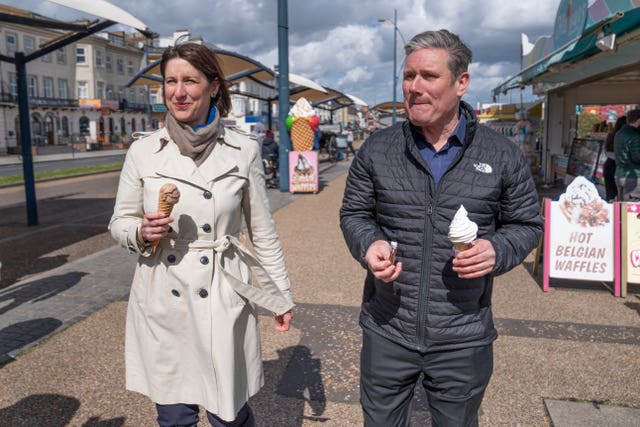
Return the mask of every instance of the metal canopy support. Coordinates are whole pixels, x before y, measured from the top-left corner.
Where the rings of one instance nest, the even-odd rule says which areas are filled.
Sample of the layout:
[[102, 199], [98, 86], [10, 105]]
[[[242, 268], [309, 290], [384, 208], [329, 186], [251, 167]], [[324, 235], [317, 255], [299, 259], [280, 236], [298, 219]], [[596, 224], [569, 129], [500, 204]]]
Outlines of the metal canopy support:
[[[27, 225], [30, 226], [38, 225], [37, 199], [36, 196], [31, 140], [29, 106], [28, 101], [27, 82], [26, 63], [45, 55], [61, 47], [65, 46], [114, 24], [116, 23], [108, 20], [92, 26], [87, 26], [81, 32], [72, 33], [45, 47], [38, 50], [27, 56], [22, 52], [16, 52], [13, 58], [2, 57], [1, 59], [14, 63], [16, 71], [19, 113], [21, 149], [23, 161], [23, 174], [25, 189], [25, 197], [27, 212]], [[39, 22], [40, 25], [46, 25], [43, 23]]]
[[278, 109], [279, 131], [279, 168], [280, 176], [279, 183], [281, 192], [289, 192], [289, 163], [288, 159], [291, 149], [291, 145], [286, 125], [286, 119], [289, 108], [289, 74], [288, 51], [288, 13], [287, 15], [288, 4], [287, 0], [278, 0], [278, 30], [279, 72], [278, 79], [279, 105]]
[[20, 52], [15, 52], [15, 64], [17, 79], [18, 105], [19, 109], [20, 136], [22, 145], [23, 171], [23, 175], [25, 187], [25, 194], [27, 210], [27, 224], [30, 226], [38, 224], [37, 203], [35, 189], [34, 171], [32, 158], [31, 143], [30, 121], [28, 104], [27, 81], [26, 67], [24, 53]]

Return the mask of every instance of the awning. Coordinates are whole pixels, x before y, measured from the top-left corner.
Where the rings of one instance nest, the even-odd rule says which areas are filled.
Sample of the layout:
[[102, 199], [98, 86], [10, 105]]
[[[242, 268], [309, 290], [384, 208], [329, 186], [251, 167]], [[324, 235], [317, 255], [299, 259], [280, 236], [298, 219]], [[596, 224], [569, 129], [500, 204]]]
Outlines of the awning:
[[[255, 60], [246, 56], [233, 52], [217, 48], [210, 47], [218, 59], [224, 76], [229, 83], [234, 84], [246, 80], [251, 80], [274, 87], [270, 83], [276, 79], [276, 75], [272, 70]], [[142, 70], [127, 83], [127, 87], [141, 85], [157, 85], [162, 83], [162, 78], [160, 70], [160, 59], [150, 64]]]
[[[523, 88], [530, 85], [534, 85], [534, 93], [540, 94], [552, 89], [572, 84], [630, 66], [640, 64], [640, 6], [625, 11], [611, 13], [601, 20], [588, 26], [580, 35], [522, 70], [515, 76], [509, 79], [492, 90], [494, 98], [515, 88]], [[615, 45], [614, 50], [597, 47], [596, 43], [602, 36], [615, 34]], [[592, 7], [599, 6], [601, 2], [595, 2]], [[589, 13], [593, 14], [590, 7]]]
[[[375, 110], [385, 113], [392, 114], [393, 110], [393, 101], [386, 102], [380, 103], [370, 109]], [[404, 116], [405, 114], [405, 110], [404, 103], [396, 101], [396, 114]]]

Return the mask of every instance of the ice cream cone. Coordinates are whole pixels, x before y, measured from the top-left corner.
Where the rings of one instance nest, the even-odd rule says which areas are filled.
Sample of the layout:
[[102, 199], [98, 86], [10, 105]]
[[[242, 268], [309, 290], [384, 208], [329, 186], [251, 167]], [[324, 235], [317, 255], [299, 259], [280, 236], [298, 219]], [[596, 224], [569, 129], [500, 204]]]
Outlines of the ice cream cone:
[[458, 243], [453, 243], [455, 250], [459, 251], [463, 251], [471, 248], [472, 247], [471, 243], [456, 242]]
[[314, 138], [315, 134], [313, 130], [310, 125], [309, 121], [305, 118], [299, 118], [294, 121], [291, 127], [291, 136], [292, 144], [294, 151], [310, 151], [313, 147]]
[[[164, 217], [168, 217], [171, 213], [174, 206], [179, 200], [180, 196], [180, 192], [177, 187], [177, 186], [171, 183], [166, 183], [160, 188], [158, 196], [158, 205], [157, 212], [162, 213]], [[156, 240], [153, 244], [152, 249], [152, 253], [155, 253], [160, 240]]]

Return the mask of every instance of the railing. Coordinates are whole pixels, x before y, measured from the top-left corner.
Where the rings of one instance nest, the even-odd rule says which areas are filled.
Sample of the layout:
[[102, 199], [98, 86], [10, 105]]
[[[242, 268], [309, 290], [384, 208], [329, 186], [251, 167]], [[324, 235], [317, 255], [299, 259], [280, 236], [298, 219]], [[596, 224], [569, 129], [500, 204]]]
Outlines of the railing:
[[[35, 97], [29, 97], [29, 104], [36, 106], [57, 107], [78, 108], [78, 101], [75, 99], [47, 98]], [[18, 103], [18, 96], [10, 93], [1, 92], [0, 95], [0, 102], [7, 103]]]

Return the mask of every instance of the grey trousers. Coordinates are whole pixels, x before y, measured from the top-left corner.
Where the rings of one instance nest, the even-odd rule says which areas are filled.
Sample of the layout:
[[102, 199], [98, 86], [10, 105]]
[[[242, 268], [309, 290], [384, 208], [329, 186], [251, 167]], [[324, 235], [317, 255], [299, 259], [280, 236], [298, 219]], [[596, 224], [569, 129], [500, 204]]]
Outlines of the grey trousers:
[[400, 427], [409, 426], [411, 415], [411, 403], [415, 386], [419, 379], [421, 372], [424, 376], [422, 384], [426, 392], [431, 413], [433, 426], [448, 427], [478, 426], [478, 411], [493, 370], [493, 354], [492, 345], [449, 351], [429, 353], [421, 353], [394, 343], [371, 330], [363, 328], [363, 344], [361, 354], [361, 402], [366, 427]]

